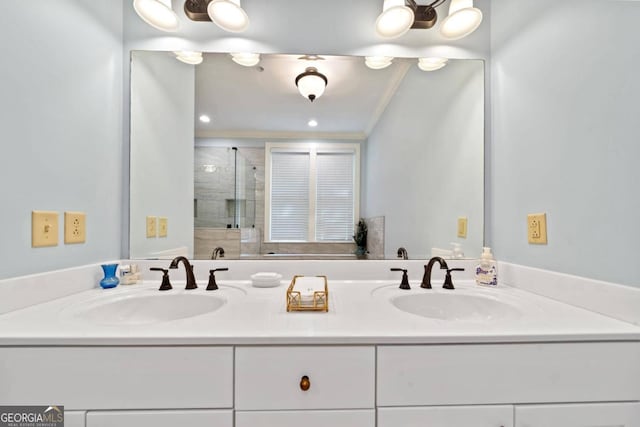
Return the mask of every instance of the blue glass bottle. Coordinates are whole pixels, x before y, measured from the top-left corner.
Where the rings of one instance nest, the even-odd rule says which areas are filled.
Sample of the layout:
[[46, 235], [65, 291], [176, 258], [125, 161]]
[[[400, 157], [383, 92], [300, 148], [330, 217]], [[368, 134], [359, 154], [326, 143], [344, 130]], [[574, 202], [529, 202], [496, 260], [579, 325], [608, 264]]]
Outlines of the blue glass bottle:
[[119, 284], [119, 280], [116, 275], [116, 270], [119, 264], [105, 264], [101, 266], [104, 273], [104, 278], [100, 282], [100, 286], [104, 289], [114, 288]]

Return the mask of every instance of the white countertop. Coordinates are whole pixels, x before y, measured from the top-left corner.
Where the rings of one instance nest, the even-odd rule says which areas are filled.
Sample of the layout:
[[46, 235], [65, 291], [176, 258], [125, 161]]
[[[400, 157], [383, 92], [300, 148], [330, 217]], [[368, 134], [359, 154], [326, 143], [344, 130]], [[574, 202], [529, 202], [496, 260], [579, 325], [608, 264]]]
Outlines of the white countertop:
[[[142, 325], [104, 325], [73, 316], [68, 307], [81, 307], [108, 295], [113, 296], [119, 293], [157, 293], [158, 281], [129, 286], [120, 286], [111, 290], [93, 289], [5, 314], [0, 316], [0, 345], [57, 345], [203, 345], [388, 344], [494, 343], [525, 342], [610, 341], [640, 341], [640, 327], [514, 288], [503, 286], [493, 289], [482, 288], [469, 281], [456, 281], [456, 290], [448, 291], [435, 286], [433, 290], [420, 289], [418, 282], [411, 281], [412, 291], [397, 290], [398, 281], [351, 281], [347, 280], [329, 281], [330, 299], [329, 312], [287, 312], [285, 305], [286, 282], [275, 288], [253, 288], [248, 281], [218, 280], [221, 289], [212, 293], [227, 299], [227, 303], [215, 312], [178, 320]], [[394, 296], [443, 292], [450, 293], [485, 295], [511, 304], [521, 312], [521, 316], [504, 320], [468, 321], [435, 320], [403, 312], [388, 302]], [[168, 296], [185, 292], [212, 294], [204, 290], [206, 282], [196, 290], [184, 291], [184, 282], [175, 281], [174, 290], [163, 293]]]

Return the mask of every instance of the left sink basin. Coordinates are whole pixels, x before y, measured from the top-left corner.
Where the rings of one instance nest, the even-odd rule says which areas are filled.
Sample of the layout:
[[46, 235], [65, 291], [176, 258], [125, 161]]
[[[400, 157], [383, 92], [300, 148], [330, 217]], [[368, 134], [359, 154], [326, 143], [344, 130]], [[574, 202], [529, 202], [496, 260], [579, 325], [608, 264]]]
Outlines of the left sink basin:
[[199, 293], [177, 293], [152, 291], [147, 292], [124, 293], [92, 300], [81, 305], [74, 305], [62, 311], [64, 315], [98, 324], [109, 325], [141, 325], [178, 320], [192, 317], [217, 311], [227, 303], [227, 299], [221, 296]]

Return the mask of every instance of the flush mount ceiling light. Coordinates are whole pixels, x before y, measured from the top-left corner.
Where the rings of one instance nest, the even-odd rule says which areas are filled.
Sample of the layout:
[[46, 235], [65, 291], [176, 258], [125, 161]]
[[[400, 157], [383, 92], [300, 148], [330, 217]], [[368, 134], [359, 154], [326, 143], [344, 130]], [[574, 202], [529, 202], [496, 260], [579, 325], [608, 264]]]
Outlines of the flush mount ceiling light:
[[393, 61], [393, 57], [383, 56], [371, 56], [369, 57], [365, 57], [365, 63], [367, 67], [371, 69], [378, 70], [383, 69], [391, 65], [392, 61]]
[[133, 0], [133, 6], [135, 11], [146, 23], [159, 30], [167, 32], [174, 32], [178, 30], [179, 26], [179, 20], [171, 5], [171, 0]]
[[237, 64], [247, 67], [252, 67], [256, 65], [260, 62], [260, 54], [252, 53], [231, 53], [232, 59]]
[[319, 72], [315, 67], [307, 67], [305, 72], [298, 75], [295, 80], [296, 85], [300, 93], [303, 97], [307, 98], [312, 102], [323, 94], [328, 83], [327, 77]]
[[[410, 29], [429, 29], [434, 27], [438, 19], [436, 8], [444, 4], [448, 0], [436, 0], [426, 5], [418, 5], [415, 0], [384, 0], [383, 11], [376, 20], [376, 31], [381, 37], [394, 38], [402, 36]], [[457, 39], [465, 37], [477, 29], [482, 19], [482, 12], [478, 9], [473, 7], [473, 0], [451, 0], [449, 14], [441, 26], [441, 32], [444, 37], [451, 39]]]
[[441, 34], [446, 38], [454, 40], [463, 38], [472, 33], [478, 28], [482, 21], [483, 15], [481, 10], [473, 6], [473, 0], [451, 0], [449, 14], [442, 23], [440, 30]]
[[182, 62], [191, 65], [200, 65], [203, 61], [203, 55], [201, 52], [191, 51], [179, 51], [174, 53], [177, 59]]
[[449, 60], [446, 58], [430, 57], [432, 58], [419, 58], [418, 62], [418, 66], [421, 70], [426, 71], [435, 71], [440, 69], [446, 66]]

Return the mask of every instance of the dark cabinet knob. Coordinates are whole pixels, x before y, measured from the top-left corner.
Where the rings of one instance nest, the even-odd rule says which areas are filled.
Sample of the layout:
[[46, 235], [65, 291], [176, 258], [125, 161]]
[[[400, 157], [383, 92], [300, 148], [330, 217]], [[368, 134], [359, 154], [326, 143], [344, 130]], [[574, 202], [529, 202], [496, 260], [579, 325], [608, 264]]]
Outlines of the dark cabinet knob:
[[310, 380], [308, 376], [303, 376], [301, 379], [300, 384], [300, 388], [302, 391], [306, 391], [309, 390], [310, 386]]

